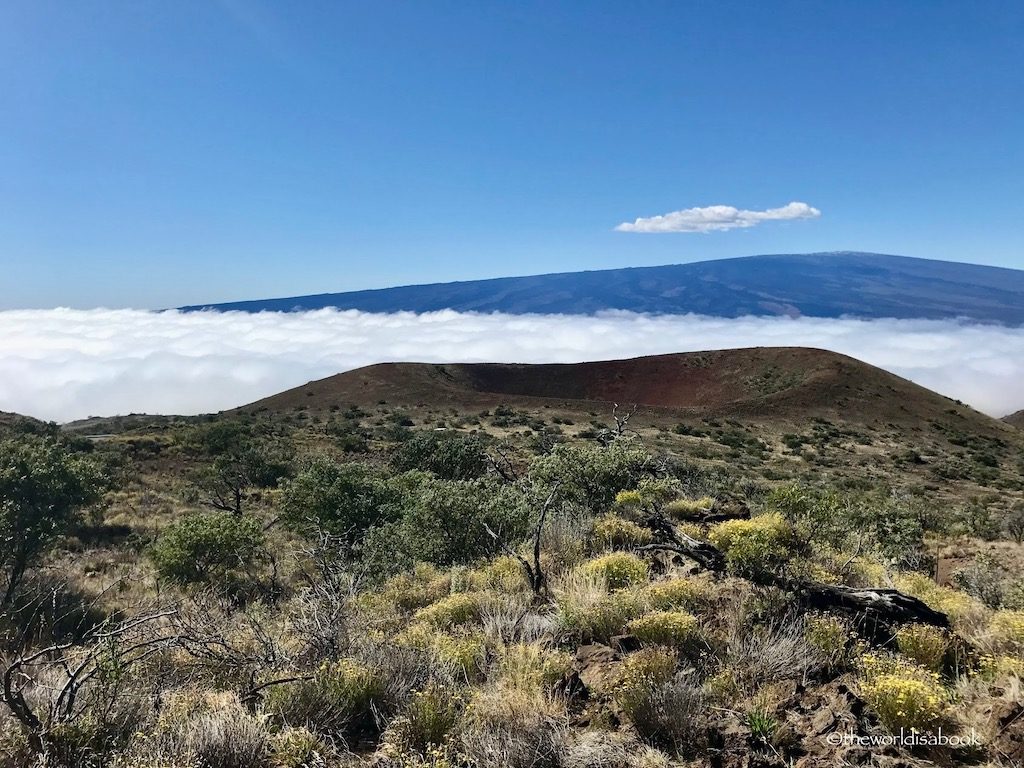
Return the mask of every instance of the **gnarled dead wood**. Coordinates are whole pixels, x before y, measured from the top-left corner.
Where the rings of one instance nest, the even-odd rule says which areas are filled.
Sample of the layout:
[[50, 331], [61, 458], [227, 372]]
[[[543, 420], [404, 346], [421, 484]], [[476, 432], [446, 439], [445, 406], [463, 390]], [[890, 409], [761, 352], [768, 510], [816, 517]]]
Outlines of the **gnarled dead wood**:
[[[885, 626], [910, 623], [919, 623], [944, 628], [950, 627], [950, 622], [946, 614], [936, 611], [917, 598], [894, 589], [876, 588], [859, 588], [800, 580], [789, 579], [782, 575], [768, 573], [760, 575], [752, 581], [762, 586], [772, 586], [793, 593], [804, 608], [810, 610], [830, 611], [870, 620], [875, 624]], [[687, 557], [713, 573], [723, 573], [726, 569], [725, 555], [712, 544], [696, 540], [679, 531], [664, 515], [656, 514], [649, 517], [645, 522], [654, 533], [668, 541], [637, 547], [636, 552], [668, 551]]]

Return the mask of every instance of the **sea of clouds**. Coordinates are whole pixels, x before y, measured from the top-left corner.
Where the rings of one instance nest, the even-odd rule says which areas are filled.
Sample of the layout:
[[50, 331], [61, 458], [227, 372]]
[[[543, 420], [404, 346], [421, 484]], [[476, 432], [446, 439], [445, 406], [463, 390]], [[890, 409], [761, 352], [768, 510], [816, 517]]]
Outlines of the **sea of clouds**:
[[997, 417], [1024, 407], [1024, 329], [941, 321], [752, 317], [729, 319], [701, 316], [647, 316], [613, 311], [596, 316], [475, 314], [454, 312], [377, 314], [354, 311], [323, 310], [299, 313], [198, 313], [59, 309], [0, 311], [0, 409], [57, 421], [134, 412], [192, 414], [234, 407], [312, 380], [367, 364], [384, 361], [471, 362], [565, 362], [619, 358], [650, 354], [754, 346], [812, 346], [844, 353], [889, 370]]

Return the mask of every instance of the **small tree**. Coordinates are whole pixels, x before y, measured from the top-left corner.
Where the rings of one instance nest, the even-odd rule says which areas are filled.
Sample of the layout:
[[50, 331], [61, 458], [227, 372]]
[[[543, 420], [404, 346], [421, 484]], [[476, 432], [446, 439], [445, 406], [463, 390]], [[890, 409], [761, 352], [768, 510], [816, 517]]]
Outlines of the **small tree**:
[[443, 479], [452, 480], [468, 480], [480, 477], [487, 471], [489, 460], [480, 439], [455, 433], [435, 432], [417, 432], [397, 449], [392, 458], [392, 466], [399, 471], [421, 470], [430, 472]]
[[98, 501], [106, 485], [106, 478], [98, 465], [87, 457], [74, 453], [57, 439], [26, 435], [0, 443], [0, 571], [5, 583], [0, 609], [9, 605], [26, 571], [73, 523], [82, 508]]
[[1024, 503], [1018, 502], [1008, 514], [1005, 520], [1005, 526], [1007, 531], [1017, 544], [1024, 542]]
[[153, 547], [150, 554], [160, 576], [167, 580], [182, 583], [207, 583], [224, 586], [236, 575], [249, 571], [263, 550], [263, 531], [259, 519], [221, 511], [212, 513], [195, 513], [187, 515], [164, 532]]
[[369, 528], [396, 519], [400, 511], [402, 496], [401, 491], [370, 467], [359, 463], [337, 464], [324, 456], [313, 461], [282, 489], [280, 509], [282, 521], [292, 529], [304, 531], [323, 530], [339, 538], [344, 546], [351, 548], [357, 544]]
[[212, 458], [193, 473], [193, 480], [208, 505], [216, 509], [241, 514], [249, 491], [254, 488], [271, 488], [289, 474], [288, 456], [280, 446], [248, 425], [232, 421], [224, 421], [211, 424], [188, 433], [184, 441], [185, 448], [199, 458]]

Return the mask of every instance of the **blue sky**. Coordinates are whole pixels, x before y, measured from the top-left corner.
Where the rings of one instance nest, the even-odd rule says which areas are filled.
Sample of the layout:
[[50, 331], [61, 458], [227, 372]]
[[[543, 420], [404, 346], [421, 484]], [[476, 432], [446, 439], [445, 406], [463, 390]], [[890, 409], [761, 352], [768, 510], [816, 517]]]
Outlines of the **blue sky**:
[[[1024, 7], [1020, 2], [443, 2], [85, 2], [0, 3], [0, 307], [154, 307], [504, 275], [678, 262], [762, 253], [857, 249], [1024, 268]], [[718, 232], [650, 234], [613, 231], [621, 222], [719, 203], [754, 210], [779, 208], [793, 200], [815, 206], [822, 216]]]

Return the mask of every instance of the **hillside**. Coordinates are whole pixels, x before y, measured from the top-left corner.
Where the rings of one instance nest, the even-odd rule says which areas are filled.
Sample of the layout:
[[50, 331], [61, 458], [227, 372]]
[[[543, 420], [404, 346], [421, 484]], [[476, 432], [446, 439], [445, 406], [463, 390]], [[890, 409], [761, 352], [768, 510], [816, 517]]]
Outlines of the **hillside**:
[[838, 316], [949, 319], [959, 318], [1016, 325], [1024, 324], [1024, 271], [985, 266], [867, 253], [827, 253], [753, 256], [665, 266], [618, 269], [446, 283], [183, 307], [187, 310], [293, 311], [333, 307], [374, 312], [457, 310], [479, 312], [589, 314], [612, 309], [659, 314], [695, 313], [727, 317], [766, 315], [834, 317]]
[[910, 423], [919, 426], [954, 415], [976, 433], [989, 434], [1009, 431], [1000, 422], [899, 377], [849, 357], [824, 350], [782, 347], [741, 349], [661, 355], [622, 360], [571, 364], [449, 364], [389, 363], [374, 365], [315, 381], [246, 406], [245, 411], [329, 410], [350, 405], [370, 406], [385, 400], [389, 405], [485, 408], [501, 404], [541, 405], [579, 411], [606, 410], [607, 403], [636, 404], [669, 415], [687, 410], [704, 415], [742, 415], [760, 422], [790, 417], [804, 421], [814, 417], [839, 416], [850, 421]]
[[20, 423], [28, 422], [38, 424], [42, 423], [33, 418], [10, 412], [0, 411], [0, 431], [7, 429]]
[[1003, 421], [1016, 427], [1024, 429], [1024, 410], [1020, 410], [1003, 418]]

